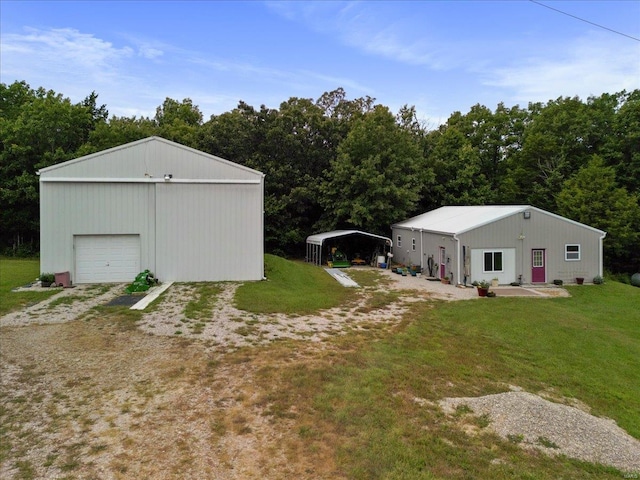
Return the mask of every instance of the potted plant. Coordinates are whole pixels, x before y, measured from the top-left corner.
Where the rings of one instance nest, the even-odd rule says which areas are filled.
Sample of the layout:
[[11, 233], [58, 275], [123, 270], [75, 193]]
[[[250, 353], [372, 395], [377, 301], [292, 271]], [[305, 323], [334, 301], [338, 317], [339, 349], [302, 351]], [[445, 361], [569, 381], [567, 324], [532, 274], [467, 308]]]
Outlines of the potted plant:
[[40, 274], [39, 278], [42, 287], [50, 287], [55, 281], [55, 275], [52, 273], [44, 273], [44, 272]]
[[578, 285], [582, 285], [584, 282], [584, 277], [576, 277], [576, 282]]
[[490, 284], [486, 280], [482, 280], [480, 281], [476, 281], [471, 284], [475, 286], [476, 286], [478, 291], [478, 295], [482, 297], [486, 297], [489, 291]]
[[450, 284], [450, 280], [448, 276], [446, 276], [441, 279], [441, 283], [446, 284]]

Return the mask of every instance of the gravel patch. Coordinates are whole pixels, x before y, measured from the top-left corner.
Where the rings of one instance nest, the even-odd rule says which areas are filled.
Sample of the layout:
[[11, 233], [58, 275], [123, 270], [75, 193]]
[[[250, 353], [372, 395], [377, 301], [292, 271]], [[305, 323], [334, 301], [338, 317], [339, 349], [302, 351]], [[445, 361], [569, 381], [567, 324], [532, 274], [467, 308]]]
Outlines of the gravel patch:
[[197, 320], [187, 319], [184, 314], [185, 306], [194, 295], [195, 287], [187, 284], [175, 284], [166, 292], [157, 307], [145, 314], [139, 324], [139, 328], [149, 334], [168, 336], [177, 335], [204, 340], [213, 348], [220, 347], [227, 351], [240, 347], [254, 345], [263, 345], [275, 340], [284, 339], [294, 339], [319, 342], [330, 336], [369, 327], [376, 324], [380, 325], [397, 323], [407, 310], [408, 306], [415, 298], [402, 297], [398, 302], [376, 310], [365, 309], [366, 299], [364, 295], [356, 304], [346, 307], [339, 307], [325, 310], [313, 315], [257, 314], [239, 310], [234, 305], [235, 293], [240, 284], [234, 283], [222, 284], [222, 291], [218, 295], [212, 314], [209, 318]]
[[446, 398], [438, 403], [447, 414], [454, 414], [458, 407], [465, 406], [471, 409], [476, 416], [488, 415], [491, 421], [489, 427], [502, 437], [515, 442], [526, 448], [535, 448], [551, 455], [561, 455], [593, 463], [604, 464], [635, 475], [640, 473], [640, 441], [629, 435], [612, 420], [596, 417], [578, 408], [549, 401], [537, 395], [526, 392], [509, 392], [482, 397]]
[[76, 319], [87, 312], [95, 306], [105, 304], [124, 293], [125, 284], [90, 285], [84, 284], [69, 288], [61, 289], [58, 293], [47, 299], [23, 309], [0, 317], [0, 327], [11, 326], [21, 326], [33, 324], [51, 324], [68, 322]]

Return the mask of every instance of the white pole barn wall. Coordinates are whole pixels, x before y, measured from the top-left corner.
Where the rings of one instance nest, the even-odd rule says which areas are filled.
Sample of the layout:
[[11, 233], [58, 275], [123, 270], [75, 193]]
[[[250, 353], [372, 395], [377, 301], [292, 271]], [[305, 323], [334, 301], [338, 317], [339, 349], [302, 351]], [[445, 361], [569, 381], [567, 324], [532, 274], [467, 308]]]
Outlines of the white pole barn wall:
[[41, 271], [46, 272], [70, 271], [73, 282], [132, 281], [131, 271], [149, 269], [161, 280], [184, 281], [261, 280], [264, 275], [263, 219], [264, 175], [260, 172], [157, 137], [142, 140], [40, 170]]

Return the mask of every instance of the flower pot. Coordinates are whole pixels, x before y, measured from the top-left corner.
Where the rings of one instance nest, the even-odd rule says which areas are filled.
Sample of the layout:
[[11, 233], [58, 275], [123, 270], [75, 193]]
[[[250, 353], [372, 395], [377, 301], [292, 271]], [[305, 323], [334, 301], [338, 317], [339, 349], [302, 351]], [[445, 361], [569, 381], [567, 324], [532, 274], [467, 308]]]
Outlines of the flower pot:
[[584, 281], [584, 278], [582, 277], [577, 277], [576, 280], [576, 282], [578, 285], [582, 285]]
[[450, 280], [448, 279], [442, 278], [441, 281], [441, 283], [446, 284], [450, 284]]
[[490, 289], [486, 288], [477, 287], [478, 295], [481, 297], [486, 297], [489, 290]]

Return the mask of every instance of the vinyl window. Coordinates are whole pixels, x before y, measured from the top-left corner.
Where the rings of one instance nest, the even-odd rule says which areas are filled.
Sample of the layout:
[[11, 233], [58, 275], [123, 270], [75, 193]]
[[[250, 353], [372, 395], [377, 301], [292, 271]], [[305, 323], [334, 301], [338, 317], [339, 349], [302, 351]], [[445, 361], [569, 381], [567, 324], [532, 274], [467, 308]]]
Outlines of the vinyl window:
[[416, 240], [414, 237], [412, 240], [412, 251], [416, 251]]
[[401, 247], [402, 245], [402, 239], [400, 235], [397, 235], [397, 240], [396, 245], [397, 247]]
[[503, 251], [483, 251], [483, 271], [486, 273], [503, 272]]
[[580, 244], [565, 244], [565, 261], [580, 261], [581, 257], [581, 248]]

